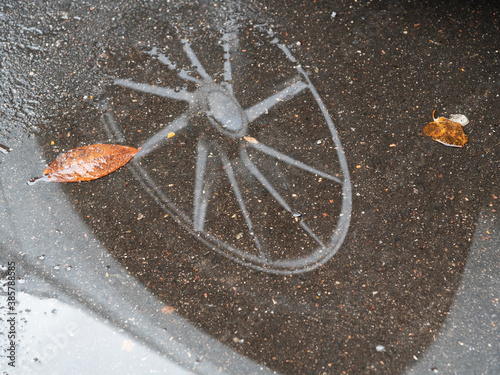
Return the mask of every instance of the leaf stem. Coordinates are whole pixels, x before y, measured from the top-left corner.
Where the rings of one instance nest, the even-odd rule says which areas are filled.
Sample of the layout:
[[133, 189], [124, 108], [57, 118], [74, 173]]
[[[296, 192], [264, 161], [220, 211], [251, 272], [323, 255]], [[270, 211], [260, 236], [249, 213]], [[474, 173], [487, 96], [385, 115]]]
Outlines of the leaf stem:
[[48, 176], [41, 176], [43, 177], [39, 177], [33, 178], [26, 183], [29, 185], [33, 185], [37, 183], [38, 182], [42, 181], [49, 182]]

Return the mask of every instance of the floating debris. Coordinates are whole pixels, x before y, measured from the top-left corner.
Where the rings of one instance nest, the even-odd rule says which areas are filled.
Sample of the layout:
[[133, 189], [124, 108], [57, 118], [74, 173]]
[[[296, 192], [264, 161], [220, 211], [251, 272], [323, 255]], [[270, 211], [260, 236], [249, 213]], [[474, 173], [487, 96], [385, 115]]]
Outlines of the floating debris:
[[430, 137], [430, 138], [447, 146], [456, 147], [463, 147], [468, 142], [468, 138], [463, 129], [463, 125], [465, 125], [469, 122], [466, 116], [462, 115], [450, 115], [451, 119], [440, 117], [436, 119], [434, 115], [436, 111], [433, 111], [433, 117], [434, 121], [429, 123], [424, 127], [423, 131], [425, 135]]
[[10, 150], [10, 148], [6, 146], [0, 144], [0, 152], [1, 152], [5, 154], [7, 154]]

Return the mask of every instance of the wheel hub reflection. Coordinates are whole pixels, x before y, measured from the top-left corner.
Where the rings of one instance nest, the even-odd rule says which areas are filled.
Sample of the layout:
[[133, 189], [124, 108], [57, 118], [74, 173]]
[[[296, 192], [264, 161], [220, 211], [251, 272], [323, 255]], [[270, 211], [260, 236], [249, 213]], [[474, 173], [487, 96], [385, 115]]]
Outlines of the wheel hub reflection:
[[[275, 273], [298, 273], [312, 270], [328, 261], [339, 249], [348, 230], [351, 212], [351, 188], [347, 164], [337, 132], [323, 102], [304, 69], [295, 59], [288, 48], [270, 35], [270, 46], [278, 48], [295, 70], [295, 75], [280, 83], [280, 89], [245, 109], [234, 95], [231, 60], [233, 55], [241, 52], [236, 32], [224, 33], [221, 39], [224, 51], [223, 72], [224, 82], [218, 84], [205, 69], [187, 40], [182, 41], [183, 49], [195, 72], [177, 66], [166, 56], [154, 48], [147, 54], [157, 59], [170, 70], [175, 70], [179, 78], [196, 86], [196, 90], [174, 89], [141, 83], [129, 79], [117, 78], [113, 82], [118, 86], [188, 104], [188, 109], [141, 144], [142, 150], [138, 153], [131, 166], [134, 176], [161, 207], [197, 238], [219, 253], [241, 264], [260, 270]], [[272, 123], [259, 136], [251, 126], [265, 116], [273, 115], [282, 106], [309, 100], [323, 119], [324, 135], [333, 141], [336, 161], [332, 162], [330, 154], [320, 155], [314, 163], [289, 150], [301, 148], [280, 140], [288, 128], [276, 129]], [[194, 138], [194, 171], [179, 189], [192, 189], [190, 207], [180, 207], [172, 196], [173, 192], [148, 162], [148, 158], [166, 147], [175, 147], [177, 135], [190, 131]], [[103, 123], [108, 134], [118, 142], [126, 140], [124, 130], [110, 112], [103, 114]], [[215, 136], [198, 125], [206, 118], [220, 136]], [[225, 208], [220, 210], [221, 196], [228, 196]], [[269, 139], [278, 139], [276, 144]], [[277, 117], [275, 123], [283, 121]]]

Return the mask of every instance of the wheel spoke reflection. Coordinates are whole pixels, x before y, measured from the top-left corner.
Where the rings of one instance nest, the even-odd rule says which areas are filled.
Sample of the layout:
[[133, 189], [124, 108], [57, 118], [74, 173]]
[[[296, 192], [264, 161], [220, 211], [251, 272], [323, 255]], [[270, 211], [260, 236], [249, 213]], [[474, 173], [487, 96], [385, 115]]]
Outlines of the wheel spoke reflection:
[[171, 99], [185, 101], [189, 103], [193, 103], [193, 94], [184, 89], [178, 91], [170, 88], [154, 86], [149, 84], [139, 83], [129, 79], [115, 79], [113, 84], [127, 88], [146, 93], [163, 97]]
[[252, 223], [250, 215], [247, 209], [238, 184], [234, 171], [230, 162], [226, 154], [220, 148], [221, 159], [225, 169], [226, 174], [232, 186], [234, 193], [247, 225], [250, 236], [251, 236], [256, 247], [261, 253], [261, 258], [266, 258], [266, 254], [263, 253], [261, 244], [254, 232]]
[[197, 152], [197, 156], [195, 174], [193, 221], [194, 230], [203, 232], [206, 215], [211, 191], [211, 184], [208, 177], [206, 179], [206, 168], [208, 157], [209, 148], [204, 140], [200, 139], [198, 143]]
[[153, 47], [151, 51], [150, 51], [146, 53], [153, 57], [157, 57], [160, 62], [165, 65], [171, 70], [173, 71], [178, 70], [178, 74], [179, 77], [186, 80], [193, 82], [197, 84], [201, 84], [203, 82], [202, 81], [198, 79], [191, 76], [188, 71], [187, 71], [183, 69], [177, 70], [177, 65], [171, 61], [168, 57], [161, 53], [160, 53], [156, 47]]
[[191, 44], [185, 39], [182, 40], [183, 46], [183, 48], [186, 54], [190, 60], [193, 66], [204, 80], [212, 81], [212, 77], [206, 72], [198, 58], [194, 52], [191, 47]]
[[183, 114], [166, 126], [159, 131], [140, 146], [142, 148], [135, 156], [136, 159], [139, 159], [147, 155], [153, 151], [163, 143], [166, 142], [171, 134], [178, 132], [189, 125], [189, 120], [186, 114]]
[[288, 164], [306, 171], [328, 179], [336, 182], [342, 185], [342, 181], [338, 178], [308, 165], [293, 158], [259, 142], [257, 143], [251, 143], [247, 141], [247, 146], [254, 148], [264, 153]]
[[262, 115], [268, 112], [271, 108], [292, 98], [308, 87], [306, 83], [295, 79], [285, 87], [285, 88], [271, 96], [265, 99], [244, 111], [247, 117], [249, 122], [251, 122], [255, 120]]
[[[285, 200], [273, 186], [269, 181], [260, 171], [250, 159], [245, 149], [242, 149], [240, 155], [242, 161], [249, 171], [264, 187], [284, 209], [293, 215], [293, 211], [292, 209]], [[300, 225], [313, 239], [323, 247], [326, 247], [321, 240], [317, 237], [309, 226], [301, 218]]]

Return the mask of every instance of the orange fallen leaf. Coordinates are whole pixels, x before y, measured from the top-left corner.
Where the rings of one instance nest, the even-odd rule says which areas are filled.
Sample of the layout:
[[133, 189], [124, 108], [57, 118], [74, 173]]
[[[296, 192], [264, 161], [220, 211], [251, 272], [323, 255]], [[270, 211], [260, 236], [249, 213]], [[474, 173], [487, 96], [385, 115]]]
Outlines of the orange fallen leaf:
[[167, 314], [167, 315], [172, 313], [174, 312], [174, 308], [171, 306], [165, 305], [167, 306], [164, 306], [161, 310], [161, 311], [163, 314]]
[[434, 118], [434, 110], [433, 117], [434, 121], [429, 123], [424, 127], [423, 131], [425, 135], [436, 141], [448, 146], [457, 147], [463, 147], [468, 142], [468, 138], [464, 131], [461, 123], [453, 121], [444, 117]]
[[68, 182], [87, 181], [97, 179], [106, 175], [116, 170], [126, 164], [141, 148], [137, 149], [126, 146], [107, 144], [95, 144], [73, 149], [61, 155], [46, 168], [42, 177], [30, 180], [29, 184], [33, 184], [41, 180], [56, 182]]

